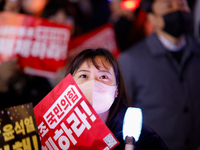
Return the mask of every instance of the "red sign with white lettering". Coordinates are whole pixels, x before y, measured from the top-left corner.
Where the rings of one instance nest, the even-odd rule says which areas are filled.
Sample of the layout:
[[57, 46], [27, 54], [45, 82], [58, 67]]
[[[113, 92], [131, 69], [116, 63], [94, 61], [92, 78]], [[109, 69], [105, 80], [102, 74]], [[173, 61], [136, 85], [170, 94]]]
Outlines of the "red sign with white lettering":
[[19, 63], [25, 73], [29, 74], [42, 76], [52, 78], [54, 78], [56, 73], [58, 69], [66, 65], [67, 56], [68, 44], [70, 37], [70, 27], [66, 25], [53, 22], [49, 20], [31, 16], [27, 15], [7, 12], [1, 12], [0, 15], [0, 63], [1, 63], [13, 57], [18, 57]]
[[74, 150], [72, 149], [91, 150], [107, 150], [112, 149], [119, 143], [112, 133], [109, 129], [100, 118], [82, 93], [78, 87], [70, 74], [69, 74], [39, 103], [34, 107], [34, 111], [37, 124], [41, 141], [42, 149], [44, 150], [53, 149], [57, 150], [64, 149]]
[[92, 48], [104, 48], [108, 50], [117, 58], [119, 57], [120, 51], [118, 46], [116, 40], [115, 32], [113, 26], [110, 24], [106, 24], [104, 25], [99, 27], [89, 32], [82, 35], [80, 35], [71, 39], [69, 43], [68, 57], [68, 61], [70, 61], [79, 53], [83, 50], [85, 49]]

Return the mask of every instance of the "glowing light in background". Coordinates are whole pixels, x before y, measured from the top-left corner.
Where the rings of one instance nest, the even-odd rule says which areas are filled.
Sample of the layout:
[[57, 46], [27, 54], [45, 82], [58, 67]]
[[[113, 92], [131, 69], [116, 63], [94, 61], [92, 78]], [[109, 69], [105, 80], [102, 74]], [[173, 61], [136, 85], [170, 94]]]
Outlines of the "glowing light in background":
[[139, 7], [140, 1], [141, 0], [123, 0], [121, 3], [121, 8], [125, 10], [128, 10], [133, 11], [137, 8]]

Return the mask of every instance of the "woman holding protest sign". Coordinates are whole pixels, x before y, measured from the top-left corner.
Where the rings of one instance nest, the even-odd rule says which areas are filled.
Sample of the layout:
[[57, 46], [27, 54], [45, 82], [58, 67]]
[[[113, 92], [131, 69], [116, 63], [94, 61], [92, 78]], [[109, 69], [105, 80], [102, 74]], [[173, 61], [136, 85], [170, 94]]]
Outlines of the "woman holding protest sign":
[[[129, 101], [126, 92], [123, 80], [119, 66], [117, 61], [113, 55], [108, 51], [104, 49], [98, 48], [100, 49], [87, 49], [83, 51], [74, 58], [70, 64], [67, 70], [67, 74], [71, 73], [74, 79], [94, 109], [100, 117], [117, 138], [120, 143], [115, 149], [121, 150], [125, 148], [125, 144], [122, 137], [122, 128], [124, 115], [126, 111]], [[137, 143], [136, 141], [135, 148], [137, 150], [145, 150], [150, 149], [159, 150], [163, 150], [168, 149], [160, 137], [153, 131], [147, 127], [143, 125], [141, 134]], [[103, 95], [98, 92], [104, 90], [105, 92]]]

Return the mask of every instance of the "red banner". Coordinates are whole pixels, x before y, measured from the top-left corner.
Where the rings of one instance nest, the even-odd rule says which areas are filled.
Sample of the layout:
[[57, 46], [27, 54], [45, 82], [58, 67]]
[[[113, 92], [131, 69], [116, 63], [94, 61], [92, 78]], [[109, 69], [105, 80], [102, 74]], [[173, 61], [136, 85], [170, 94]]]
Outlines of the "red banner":
[[102, 26], [91, 31], [87, 33], [76, 37], [71, 39], [69, 43], [68, 60], [69, 61], [70, 61], [79, 53], [83, 50], [89, 48], [105, 48], [109, 50], [116, 58], [118, 57], [120, 52], [116, 41], [116, 38], [113, 26], [110, 24], [106, 24]]
[[9, 59], [16, 56], [19, 58], [19, 63], [25, 73], [29, 74], [42, 76], [52, 78], [54, 78], [56, 73], [58, 69], [66, 65], [67, 56], [68, 44], [70, 37], [70, 27], [66, 25], [53, 22], [49, 20], [31, 16], [22, 14], [11, 13], [7, 12], [1, 12], [0, 15], [0, 63]]
[[34, 111], [41, 141], [42, 149], [45, 150], [52, 149], [56, 150], [65, 149], [73, 150], [77, 149], [86, 150], [107, 150], [112, 149], [119, 143], [109, 129], [100, 118], [82, 93], [78, 87], [70, 74], [62, 80], [43, 100], [34, 107]]

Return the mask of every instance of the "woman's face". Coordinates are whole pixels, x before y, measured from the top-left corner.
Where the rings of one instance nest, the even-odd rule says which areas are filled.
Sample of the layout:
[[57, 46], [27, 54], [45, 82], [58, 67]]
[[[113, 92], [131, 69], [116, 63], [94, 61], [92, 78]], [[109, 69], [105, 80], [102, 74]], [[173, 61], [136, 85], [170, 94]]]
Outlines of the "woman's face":
[[95, 61], [97, 65], [99, 68], [99, 70], [94, 66], [91, 60], [83, 62], [81, 66], [73, 73], [73, 77], [77, 84], [81, 84], [88, 81], [92, 80], [96, 80], [110, 86], [116, 86], [116, 79], [113, 67], [112, 66], [106, 59], [106, 58], [101, 56], [97, 56], [95, 59]]

